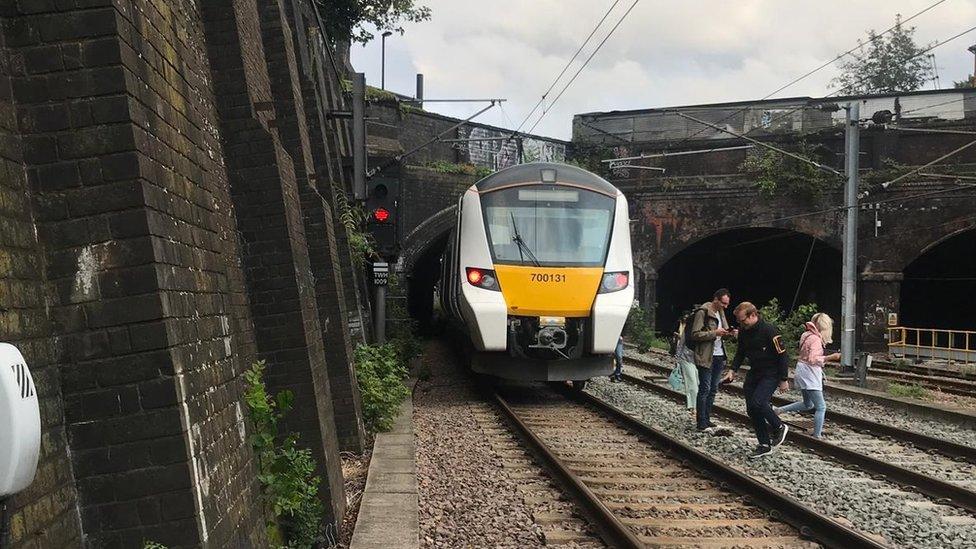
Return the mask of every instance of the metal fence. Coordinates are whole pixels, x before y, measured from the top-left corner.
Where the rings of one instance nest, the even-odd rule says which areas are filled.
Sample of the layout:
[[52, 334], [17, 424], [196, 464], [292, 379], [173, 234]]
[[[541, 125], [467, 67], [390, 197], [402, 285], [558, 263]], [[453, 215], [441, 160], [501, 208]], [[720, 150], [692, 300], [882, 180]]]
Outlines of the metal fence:
[[947, 360], [951, 362], [976, 363], [976, 332], [972, 331], [923, 328], [899, 327], [888, 327], [888, 343], [889, 353], [897, 357], [932, 358]]

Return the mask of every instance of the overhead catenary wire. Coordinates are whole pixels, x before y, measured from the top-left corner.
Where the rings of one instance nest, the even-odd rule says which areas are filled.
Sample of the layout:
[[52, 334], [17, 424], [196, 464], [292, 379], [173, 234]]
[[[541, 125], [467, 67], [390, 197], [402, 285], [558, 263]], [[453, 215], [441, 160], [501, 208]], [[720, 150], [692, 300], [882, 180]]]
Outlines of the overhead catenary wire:
[[527, 114], [516, 128], [510, 137], [511, 138], [517, 135], [535, 112], [545, 101], [548, 94], [552, 91], [569, 68], [615, 8], [619, 4], [620, 0], [615, 0], [591, 31], [584, 41], [580, 45], [576, 52], [564, 66], [558, 75], [553, 80], [551, 84], [541, 96], [539, 100]]
[[928, 163], [913, 169], [893, 179], [881, 184], [883, 189], [887, 189], [892, 185], [907, 178], [908, 177], [940, 162], [969, 148], [976, 144], [976, 140], [973, 140]]
[[[802, 75], [797, 77], [760, 99], [761, 100], [766, 100], [802, 81], [846, 56], [861, 48], [862, 44], [859, 41], [858, 45], [836, 56], [832, 59], [822, 64]], [[945, 2], [947, 0], [939, 0], [934, 3], [919, 11], [906, 19], [900, 21], [888, 28], [877, 36], [879, 38], [886, 35], [902, 25], [912, 20]], [[719, 124], [728, 120], [743, 112], [749, 110], [753, 106], [746, 106], [734, 112], [717, 122]], [[677, 143], [668, 147], [669, 148], [677, 147], [699, 135], [706, 130], [703, 128], [696, 133], [683, 139]]]
[[549, 106], [536, 121], [530, 129], [528, 133], [532, 133], [541, 121], [557, 102], [595, 56], [628, 16], [640, 0], [634, 0], [634, 1], [608, 33], [591, 53], [569, 81], [563, 87], [555, 98], [550, 102]]

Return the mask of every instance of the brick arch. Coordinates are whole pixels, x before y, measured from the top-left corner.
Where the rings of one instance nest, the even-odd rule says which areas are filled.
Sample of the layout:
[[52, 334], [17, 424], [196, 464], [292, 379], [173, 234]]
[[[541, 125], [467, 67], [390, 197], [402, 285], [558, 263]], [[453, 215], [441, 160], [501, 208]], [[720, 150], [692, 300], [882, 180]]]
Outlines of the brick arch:
[[401, 252], [402, 270], [408, 273], [412, 271], [417, 261], [427, 251], [429, 247], [451, 230], [455, 224], [457, 206], [453, 205], [443, 209], [416, 226], [402, 241]]
[[973, 237], [976, 238], [976, 218], [970, 215], [953, 221], [948, 224], [943, 226], [944, 230], [933, 234], [926, 232], [917, 236], [928, 236], [931, 237], [919, 243], [917, 253], [905, 258], [899, 270], [903, 271], [917, 260], [936, 248], [940, 245], [956, 237], [968, 232], [973, 232]]
[[[781, 230], [785, 233], [800, 234], [814, 238], [838, 251], [842, 251], [841, 243], [835, 234], [824, 226], [813, 224], [792, 225], [772, 224], [758, 224], [745, 227], [724, 228], [720, 226], [715, 230], [696, 233], [686, 239], [676, 239], [669, 241], [669, 247], [664, 250], [659, 250], [644, 264], [643, 269], [647, 271], [656, 273], [673, 258], [702, 242], [714, 237], [731, 232], [742, 231], [753, 229], [766, 229]], [[813, 230], [814, 226], [820, 226], [821, 230]]]

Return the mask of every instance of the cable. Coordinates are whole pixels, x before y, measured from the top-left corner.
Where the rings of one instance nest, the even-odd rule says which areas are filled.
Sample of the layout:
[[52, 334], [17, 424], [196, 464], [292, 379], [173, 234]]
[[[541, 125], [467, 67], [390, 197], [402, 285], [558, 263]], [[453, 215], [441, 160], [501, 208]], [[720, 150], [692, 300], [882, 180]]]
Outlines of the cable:
[[565, 85], [556, 97], [550, 104], [547, 110], [544, 110], [541, 116], [536, 121], [530, 129], [528, 133], [532, 133], [536, 127], [564, 93], [598, 52], [631, 12], [640, 0], [635, 0], [614, 26], [588, 57], [569, 81]]
[[789, 310], [790, 311], [794, 310], [797, 301], [800, 293], [805, 276], [809, 266], [812, 255], [817, 239], [811, 236], [811, 244], [797, 287], [794, 297]]
[[[907, 60], [911, 60], [923, 55], [934, 49], [954, 40], [964, 35], [976, 30], [976, 25], [951, 37], [936, 43], [921, 51]], [[808, 106], [805, 103], [781, 115], [770, 120], [770, 125]], [[826, 99], [840, 94], [848, 88], [842, 88], [818, 100]], [[868, 77], [861, 77], [856, 83], [861, 83], [867, 80]], [[748, 134], [758, 128], [754, 128], [745, 134]]]
[[881, 184], [882, 188], [887, 189], [893, 184], [905, 179], [911, 175], [940, 162], [976, 144], [976, 139], [926, 164], [913, 169], [893, 179]]
[[596, 32], [603, 24], [607, 18], [621, 0], [615, 0], [597, 24], [596, 24], [587, 37], [581, 44], [570, 60], [566, 64], [561, 71], [542, 95], [539, 100], [524, 118], [513, 133], [513, 136], [519, 132], [532, 115], [544, 102], [549, 93], [553, 90], [559, 81], [589, 42]]
[[[827, 67], [858, 49], [862, 47], [860, 43], [854, 47], [800, 76], [794, 79], [760, 99], [760, 101], [768, 99], [786, 89]], [[899, 22], [889, 28], [877, 36], [877, 39], [891, 32], [899, 26], [912, 20], [946, 1], [947, 0], [939, 0], [906, 19]], [[753, 106], [746, 106], [722, 119], [717, 124], [724, 122], [743, 112], [749, 110]], [[704, 131], [704, 128], [697, 133], [683, 139], [673, 146], [668, 145], [668, 148], [677, 147], [700, 134]]]

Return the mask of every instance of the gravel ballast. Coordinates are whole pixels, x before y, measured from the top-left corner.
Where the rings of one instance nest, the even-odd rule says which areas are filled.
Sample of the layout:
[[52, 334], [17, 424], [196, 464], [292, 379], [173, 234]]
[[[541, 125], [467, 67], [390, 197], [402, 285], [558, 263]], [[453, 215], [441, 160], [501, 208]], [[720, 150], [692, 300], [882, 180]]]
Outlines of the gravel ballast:
[[[903, 409], [888, 407], [870, 400], [832, 393], [828, 387], [824, 394], [828, 409], [876, 422], [882, 422], [888, 425], [902, 429], [921, 433], [936, 438], [972, 447], [976, 450], [976, 431], [953, 423], [943, 422]], [[639, 353], [633, 350], [627, 350], [627, 356], [664, 365], [670, 365], [670, 357], [663, 361], [660, 355]], [[793, 400], [800, 400], [799, 391], [793, 391], [776, 395]]]
[[822, 513], [848, 522], [860, 531], [881, 536], [888, 544], [901, 547], [976, 547], [976, 518], [958, 509], [937, 505], [919, 494], [907, 492], [898, 485], [873, 478], [855, 469], [848, 469], [813, 453], [799, 450], [787, 444], [771, 455], [759, 460], [748, 460], [747, 455], [756, 442], [752, 432], [736, 425], [730, 425], [734, 434], [729, 437], [715, 437], [697, 432], [682, 405], [625, 383], [613, 384], [604, 379], [591, 380], [588, 391], [669, 434], [687, 442], [804, 502]]
[[[547, 540], [563, 539], [573, 546], [602, 546], [570, 502], [564, 500], [560, 491], [524, 450], [496, 409], [476, 393], [469, 378], [458, 372], [455, 355], [444, 343], [435, 341], [428, 344], [423, 359], [431, 373], [429, 380], [418, 382], [414, 395], [414, 411], [421, 548], [494, 547], [528, 548], [545, 546]], [[535, 520], [555, 515], [567, 520], [547, 520], [543, 527]]]

